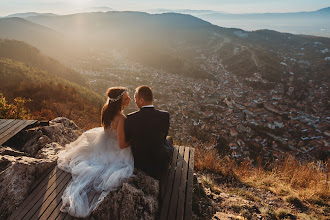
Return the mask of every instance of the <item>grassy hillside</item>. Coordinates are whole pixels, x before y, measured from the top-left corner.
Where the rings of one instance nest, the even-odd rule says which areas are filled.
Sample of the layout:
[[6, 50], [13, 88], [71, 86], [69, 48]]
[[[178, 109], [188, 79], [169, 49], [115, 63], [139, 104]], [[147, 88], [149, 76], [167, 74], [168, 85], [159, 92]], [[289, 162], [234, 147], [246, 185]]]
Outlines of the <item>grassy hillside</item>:
[[75, 121], [81, 128], [90, 128], [99, 125], [100, 111], [104, 101], [103, 97], [88, 89], [39, 69], [11, 59], [0, 59], [0, 76], [2, 80], [0, 82], [0, 91], [9, 103], [13, 101], [16, 97], [21, 97], [28, 100], [25, 104], [25, 108], [31, 112], [32, 118], [40, 120], [46, 119], [49, 120], [55, 117], [62, 116], [67, 117]]
[[281, 160], [270, 162], [265, 165], [261, 165], [261, 158], [259, 158], [259, 165], [253, 166], [248, 160], [240, 163], [228, 157], [220, 156], [215, 149], [210, 146], [201, 144], [197, 144], [195, 154], [195, 168], [197, 172], [198, 181], [202, 186], [198, 187], [200, 192], [198, 193], [194, 192], [193, 211], [198, 215], [200, 219], [209, 219], [215, 212], [208, 212], [202, 209], [198, 208], [198, 204], [203, 205], [212, 205], [218, 213], [214, 215], [222, 219], [221, 216], [231, 214], [234, 219], [241, 219], [241, 215], [246, 219], [329, 219], [330, 211], [329, 161], [326, 163], [318, 162], [301, 162], [289, 155]]
[[0, 39], [0, 58], [8, 58], [14, 60], [20, 61], [26, 64], [46, 71], [51, 74], [58, 76], [81, 85], [86, 85], [84, 78], [77, 72], [64, 66], [57, 61], [41, 53], [38, 49], [27, 44], [21, 41], [2, 39]]

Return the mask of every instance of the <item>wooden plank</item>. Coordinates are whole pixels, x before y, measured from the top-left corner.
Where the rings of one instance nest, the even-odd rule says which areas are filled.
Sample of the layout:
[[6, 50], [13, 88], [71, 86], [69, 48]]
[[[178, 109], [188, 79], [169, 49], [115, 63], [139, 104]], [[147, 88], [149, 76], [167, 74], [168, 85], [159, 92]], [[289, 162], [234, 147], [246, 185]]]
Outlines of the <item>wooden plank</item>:
[[170, 203], [171, 196], [173, 187], [174, 174], [175, 172], [178, 155], [178, 147], [175, 146], [174, 149], [173, 153], [171, 166], [170, 169], [169, 176], [168, 176], [165, 188], [165, 194], [163, 198], [162, 199], [162, 205], [161, 209], [160, 218], [161, 220], [166, 219], [167, 219], [168, 211]]
[[29, 206], [29, 210], [27, 211], [25, 217], [24, 215], [23, 220], [28, 220], [32, 218], [37, 211], [38, 213], [38, 211], [44, 202], [45, 201], [47, 201], [47, 198], [51, 195], [58, 185], [58, 183], [62, 182], [62, 181], [66, 176], [67, 173], [63, 172], [60, 174], [62, 175], [56, 176], [56, 179], [52, 182], [53, 181], [49, 181], [49, 186], [45, 192], [42, 192], [42, 195], [38, 197], [34, 197], [36, 198], [31, 202], [32, 206], [33, 207]]
[[26, 209], [24, 210], [28, 209], [26, 208], [37, 195], [44, 191], [47, 186], [47, 184], [58, 172], [62, 172], [56, 166], [42, 181], [35, 189], [35, 190], [31, 192], [28, 196], [21, 204], [13, 213], [10, 218], [11, 219], [19, 219], [19, 215], [20, 216], [20, 220], [24, 215], [23, 210]]
[[7, 124], [1, 128], [3, 129], [0, 130], [0, 135], [16, 124], [20, 122], [20, 120], [11, 119], [11, 120], [4, 124]]
[[2, 127], [0, 131], [0, 135], [7, 131], [9, 129], [13, 126], [19, 122], [19, 120], [11, 120], [7, 122], [6, 123], [3, 127]]
[[55, 174], [53, 175], [49, 178], [45, 178], [43, 182], [29, 195], [27, 199], [24, 200], [22, 206], [24, 206], [23, 208], [18, 211], [20, 212], [19, 215], [15, 218], [19, 219], [22, 219], [25, 215], [26, 213], [30, 211], [31, 207], [39, 199], [45, 194], [46, 190], [51, 186], [50, 183], [55, 182], [56, 177], [62, 174], [64, 172], [56, 167], [55, 167], [53, 172], [56, 170]]
[[52, 220], [53, 219], [63, 219], [65, 216], [62, 218], [60, 218], [60, 214], [64, 212], [59, 211], [61, 210], [60, 209], [63, 203], [62, 204], [62, 200], [61, 198], [62, 194], [60, 194], [60, 200], [57, 206], [56, 206], [51, 214], [51, 215], [48, 216], [48, 219]]
[[176, 214], [178, 203], [178, 198], [180, 182], [181, 181], [182, 169], [183, 160], [184, 146], [180, 146], [178, 159], [173, 186], [173, 191], [171, 197], [171, 199], [169, 211], [169, 219], [174, 219], [176, 218]]
[[0, 125], [0, 134], [1, 134], [3, 129], [7, 126], [9, 126], [7, 125], [11, 123], [15, 120], [13, 119], [3, 120], [2, 118], [3, 121]]
[[31, 194], [32, 190], [33, 192], [34, 190], [47, 176], [51, 175], [51, 172], [54, 170], [55, 166], [51, 167], [44, 172], [41, 177], [40, 177], [35, 181], [33, 182], [35, 183], [32, 183], [28, 192], [28, 194]]
[[18, 122], [14, 124], [16, 125], [9, 124], [11, 125], [12, 125], [12, 126], [2, 133], [0, 135], [0, 144], [2, 144], [6, 142], [8, 140], [13, 136], [19, 132], [22, 127], [22, 126], [26, 127], [24, 126], [26, 122], [24, 121], [18, 121]]
[[[56, 198], [59, 202], [57, 206], [58, 207], [55, 207], [53, 211], [49, 217], [47, 218], [50, 219], [64, 219], [66, 217], [67, 213], [65, 212], [61, 212], [60, 209], [63, 203], [62, 200], [62, 196], [65, 189], [70, 182], [69, 180], [63, 189], [62, 192], [60, 192]], [[72, 179], [71, 177], [70, 180]]]
[[183, 164], [183, 168], [181, 177], [181, 181], [179, 191], [178, 206], [177, 210], [177, 214], [176, 219], [178, 219], [182, 220], [184, 215], [185, 200], [187, 179], [188, 174], [188, 170], [189, 156], [190, 152], [189, 147], [185, 147]]
[[49, 215], [50, 215], [60, 202], [61, 200], [61, 196], [67, 184], [70, 182], [71, 178], [71, 174], [69, 173], [65, 173], [65, 177], [64, 178], [60, 183], [56, 183], [57, 187], [56, 188], [46, 200], [44, 200], [41, 206], [38, 210], [32, 217], [32, 219], [37, 219], [35, 218], [42, 219], [47, 219]]
[[13, 121], [15, 119], [0, 119], [0, 131], [3, 126], [1, 125], [9, 121]]
[[[170, 172], [171, 166], [169, 165], [168, 169], [161, 175], [160, 184], [160, 189], [161, 197], [159, 198], [164, 198], [165, 189], [167, 180], [168, 177]], [[172, 160], [171, 160], [169, 164], [171, 164]]]
[[67, 214], [63, 220], [73, 220], [73, 217], [68, 214]]
[[[61, 220], [65, 218], [67, 214], [66, 212], [61, 212], [60, 209], [63, 203], [61, 197], [62, 197], [64, 190], [63, 191], [63, 192], [60, 192], [58, 198], [60, 199], [60, 203], [58, 205], [54, 210], [53, 213], [46, 219], [61, 219]], [[92, 201], [95, 197], [97, 194], [95, 190], [93, 190], [88, 193], [89, 202], [90, 201]], [[91, 215], [82, 219], [86, 220], [93, 218], [91, 216]], [[65, 190], [65, 187], [64, 188]]]
[[[60, 212], [56, 218], [56, 220], [64, 220], [68, 214], [65, 212]], [[61, 208], [61, 204], [62, 204], [61, 202], [60, 206]]]
[[19, 121], [16, 125], [11, 128], [7, 130], [7, 132], [3, 133], [6, 135], [2, 137], [3, 134], [0, 135], [0, 140], [1, 138], [0, 144], [4, 143], [12, 137], [14, 136], [22, 130], [29, 125], [30, 125], [31, 121], [27, 121], [21, 120], [23, 121]]
[[189, 220], [192, 219], [192, 203], [193, 185], [193, 178], [194, 160], [194, 153], [195, 149], [194, 148], [190, 148], [190, 152], [188, 172], [187, 189], [186, 197], [185, 214], [185, 220]]

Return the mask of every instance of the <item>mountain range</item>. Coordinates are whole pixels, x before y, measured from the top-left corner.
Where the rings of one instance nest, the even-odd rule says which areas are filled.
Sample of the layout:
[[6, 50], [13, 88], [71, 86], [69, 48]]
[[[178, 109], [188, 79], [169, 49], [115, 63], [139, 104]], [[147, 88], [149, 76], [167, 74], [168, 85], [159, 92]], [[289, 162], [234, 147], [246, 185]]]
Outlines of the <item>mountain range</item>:
[[237, 14], [233, 14], [216, 11], [206, 10], [177, 10], [161, 9], [149, 10], [150, 13], [160, 13], [171, 12], [189, 14], [200, 18], [222, 27], [239, 28], [249, 31], [263, 29], [267, 29], [296, 34], [304, 34], [327, 37], [330, 37], [330, 23], [328, 22], [330, 19], [330, 7], [315, 11], [305, 12], [269, 13], [257, 13]]
[[[322, 83], [329, 75], [329, 63], [326, 59], [330, 45], [330, 38], [288, 34], [269, 30], [247, 31], [235, 28], [225, 28], [217, 26], [193, 16], [175, 13], [151, 14], [140, 12], [97, 12], [58, 16], [40, 15], [23, 18], [0, 18], [0, 37], [25, 41], [49, 55], [69, 64], [67, 58], [75, 60], [83, 56], [88, 57], [100, 53], [107, 53], [113, 50], [126, 51], [128, 59], [152, 67], [161, 69], [181, 75], [200, 78], [214, 78], [214, 73], [219, 70], [219, 66], [240, 77], [249, 77], [258, 72], [269, 84], [287, 81], [290, 76], [290, 72], [295, 73], [294, 78], [303, 78], [307, 81], [312, 80]], [[328, 8], [317, 13], [327, 12]], [[214, 64], [209, 63], [209, 60], [214, 60]], [[209, 67], [215, 65], [215, 69]], [[207, 66], [208, 70], [202, 67]]]

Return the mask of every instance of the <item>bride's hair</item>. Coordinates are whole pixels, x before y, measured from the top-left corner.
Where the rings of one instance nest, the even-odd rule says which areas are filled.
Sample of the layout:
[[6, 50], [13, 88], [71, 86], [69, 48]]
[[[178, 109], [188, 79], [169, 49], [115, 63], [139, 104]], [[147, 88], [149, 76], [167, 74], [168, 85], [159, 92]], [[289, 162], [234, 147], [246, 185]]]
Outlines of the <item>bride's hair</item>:
[[123, 95], [128, 91], [128, 89], [124, 87], [112, 87], [107, 90], [107, 97], [108, 97], [107, 101], [104, 105], [101, 112], [101, 124], [105, 129], [109, 127], [110, 127], [112, 121], [114, 117], [117, 113], [121, 111], [121, 107], [122, 99]]

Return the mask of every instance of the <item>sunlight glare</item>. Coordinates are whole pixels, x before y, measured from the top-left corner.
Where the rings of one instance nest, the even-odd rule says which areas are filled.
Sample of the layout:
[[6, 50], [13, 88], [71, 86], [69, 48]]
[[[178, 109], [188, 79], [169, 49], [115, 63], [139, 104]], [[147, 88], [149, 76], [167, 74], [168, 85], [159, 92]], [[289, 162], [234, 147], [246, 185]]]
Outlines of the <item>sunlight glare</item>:
[[93, 0], [71, 0], [67, 2], [70, 2], [71, 5], [77, 7], [85, 7], [89, 6], [92, 1]]

